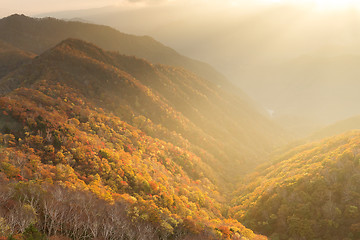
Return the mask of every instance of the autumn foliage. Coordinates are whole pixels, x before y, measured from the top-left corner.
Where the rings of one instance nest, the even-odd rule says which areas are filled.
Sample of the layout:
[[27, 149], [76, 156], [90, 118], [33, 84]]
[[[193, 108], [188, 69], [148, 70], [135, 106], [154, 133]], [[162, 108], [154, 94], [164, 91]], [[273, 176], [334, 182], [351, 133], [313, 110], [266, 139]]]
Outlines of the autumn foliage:
[[[9, 75], [4, 79], [10, 86], [21, 85], [13, 90], [2, 88], [7, 94], [0, 98], [0, 143], [2, 147], [0, 154], [1, 183], [3, 203], [0, 218], [4, 228], [3, 236], [42, 234], [52, 238], [91, 239], [225, 239], [256, 238], [255, 234], [237, 221], [225, 218], [226, 208], [219, 183], [224, 182], [221, 171], [216, 172], [213, 168], [217, 163], [216, 149], [204, 150], [214, 139], [200, 141], [201, 131], [193, 122], [177, 111], [163, 98], [155, 95], [153, 91], [128, 74], [106, 64], [98, 64], [99, 57], [84, 55], [83, 62], [68, 56], [74, 53], [68, 45], [76, 44], [82, 46], [80, 41], [71, 40], [68, 44], [64, 43], [54, 50], [48, 52], [20, 71]], [[103, 80], [109, 77], [109, 84], [100, 83], [95, 74], [100, 74]], [[69, 71], [73, 68], [78, 71], [76, 76]], [[95, 48], [93, 54], [102, 53], [100, 49]], [[70, 61], [49, 61], [57, 58]], [[84, 81], [88, 84], [87, 88], [80, 86]], [[82, 76], [81, 71], [92, 73]], [[15, 76], [19, 76], [15, 82], [11, 80]], [[47, 64], [46, 71], [41, 64]], [[194, 130], [194, 138], [189, 135]], [[36, 66], [38, 71], [31, 71]], [[75, 51], [77, 57], [82, 55]], [[88, 79], [81, 78], [89, 75]]]
[[255, 231], [266, 235], [274, 239], [343, 239], [360, 239], [359, 224], [360, 220], [359, 209], [360, 176], [359, 157], [360, 133], [355, 131], [318, 142], [297, 147], [274, 159], [274, 162], [262, 166], [255, 174], [248, 175], [235, 194], [231, 215]]

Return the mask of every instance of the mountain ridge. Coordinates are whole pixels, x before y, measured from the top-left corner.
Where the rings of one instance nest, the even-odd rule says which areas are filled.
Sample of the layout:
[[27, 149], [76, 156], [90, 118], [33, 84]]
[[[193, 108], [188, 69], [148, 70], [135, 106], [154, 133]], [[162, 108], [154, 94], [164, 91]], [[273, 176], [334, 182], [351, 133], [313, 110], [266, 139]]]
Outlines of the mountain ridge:
[[[108, 26], [77, 22], [59, 20], [54, 18], [31, 18], [24, 15], [15, 14], [0, 20], [0, 29], [2, 33], [0, 37], [3, 41], [11, 43], [19, 48], [39, 54], [54, 46], [59, 42], [70, 37], [80, 39], [91, 42], [107, 50], [118, 51], [123, 54], [132, 55], [143, 58], [155, 63], [160, 63], [177, 66], [181, 66], [207, 78], [212, 79], [220, 84], [226, 82], [224, 77], [207, 64], [182, 56], [174, 50], [160, 43], [148, 36], [138, 36], [122, 33]], [[19, 36], [24, 33], [23, 37]], [[26, 41], [21, 39], [27, 39]]]
[[[17, 86], [14, 80], [19, 81], [26, 79], [23, 83], [31, 83], [31, 79], [46, 78], [53, 75], [61, 81], [65, 80], [82, 91], [87, 91], [93, 98], [113, 105], [112, 100], [105, 98], [108, 90], [110, 96], [115, 96], [115, 89], [128, 98], [126, 105], [132, 106], [140, 114], [144, 114], [141, 105], [145, 106], [149, 109], [153, 108], [159, 104], [148, 105], [152, 102], [159, 102], [162, 107], [155, 113], [163, 112], [163, 117], [146, 112], [145, 116], [149, 117], [157, 124], [164, 124], [165, 119], [169, 119], [165, 125], [169, 128], [170, 120], [174, 124], [170, 131], [177, 130], [173, 127], [179, 128], [184, 136], [202, 144], [200, 138], [196, 140], [193, 137], [195, 132], [203, 136], [207, 136], [205, 142], [216, 142], [239, 156], [240, 151], [235, 149], [234, 142], [238, 142], [237, 148], [247, 142], [248, 148], [242, 147], [242, 151], [249, 153], [258, 151], [253, 149], [260, 141], [261, 136], [254, 137], [261, 134], [266, 137], [262, 141], [270, 143], [265, 149], [271, 149], [271, 145], [277, 143], [267, 140], [266, 131], [272, 137], [282, 131], [274, 126], [265, 129], [270, 122], [255, 111], [235, 95], [230, 94], [220, 89], [210, 81], [200, 79], [185, 70], [158, 65], [152, 65], [140, 59], [103, 51], [94, 45], [74, 39], [67, 39], [35, 60], [37, 66], [28, 66], [19, 70], [15, 76], [10, 75], [2, 79], [0, 87], [8, 91], [11, 85]], [[115, 85], [122, 83], [124, 78], [141, 88], [151, 88], [150, 96], [146, 96], [155, 100], [142, 100], [129, 92]], [[242, 143], [234, 138], [236, 131], [242, 131], [246, 140]], [[249, 116], [259, 129], [246, 128], [243, 126], [249, 126]], [[210, 149], [214, 149], [222, 156], [226, 156], [213, 143]], [[220, 126], [216, 126], [219, 121], [226, 127], [232, 128], [232, 133]], [[185, 130], [183, 123], [192, 126], [193, 131]], [[129, 62], [136, 67], [134, 71], [125, 66]], [[229, 143], [227, 147], [213, 138], [217, 138]], [[50, 63], [55, 64], [55, 69], [47, 67], [40, 67]], [[57, 65], [62, 66], [65, 72], [56, 70]], [[102, 80], [108, 78], [109, 83], [101, 85]], [[163, 111], [174, 113], [177, 117], [172, 117]], [[31, 74], [34, 68], [39, 68], [35, 75]], [[177, 73], [170, 78], [166, 76], [172, 72]], [[160, 94], [161, 98], [153, 97], [153, 93]], [[140, 90], [143, 94], [148, 95], [147, 91]], [[235, 155], [226, 158], [239, 158]], [[82, 76], [83, 80], [79, 81], [78, 76]], [[103, 88], [111, 83], [111, 87]], [[27, 73], [19, 73], [23, 70]], [[232, 106], [237, 102], [236, 107]], [[127, 71], [126, 73], [119, 69]], [[181, 112], [177, 112], [180, 108]]]
[[[0, 84], [3, 94], [0, 98], [0, 143], [3, 148], [0, 165], [0, 189], [23, 189], [31, 195], [34, 189], [42, 188], [46, 196], [53, 194], [52, 189], [62, 192], [75, 191], [77, 196], [89, 194], [89, 201], [95, 198], [116, 204], [125, 203], [124, 222], [131, 221], [119, 233], [131, 239], [139, 233], [132, 228], [147, 229], [150, 238], [224, 239], [232, 238], [264, 239], [233, 219], [227, 218], [226, 198], [220, 192], [226, 193], [231, 186], [227, 180], [230, 166], [234, 172], [245, 167], [241, 158], [251, 158], [241, 151], [226, 152], [239, 146], [229, 131], [220, 124], [240, 116], [253, 115], [245, 109], [232, 113], [233, 108], [228, 106], [230, 99], [241, 100], [217, 88], [213, 82], [205, 80], [182, 68], [152, 64], [143, 60], [103, 50], [90, 43], [75, 39], [69, 39], [62, 42], [0, 79]], [[54, 216], [30, 202], [19, 202], [15, 195], [9, 201], [16, 201], [18, 207], [9, 209], [9, 214], [3, 218], [13, 232], [26, 232], [25, 228], [17, 229], [7, 217], [29, 209], [42, 214], [35, 225], [45, 233], [51, 235], [53, 230], [46, 225], [50, 219], [58, 224], [66, 220]], [[72, 233], [73, 227], [68, 225], [57, 233], [68, 237], [76, 236], [80, 238], [88, 234], [95, 238], [104, 235], [103, 223], [93, 226], [83, 222], [83, 232]], [[209, 126], [201, 126], [201, 120], [210, 114], [221, 115], [222, 123], [219, 118], [209, 119]], [[38, 201], [47, 203], [47, 197], [37, 196]], [[33, 214], [29, 212], [26, 224], [33, 220]], [[126, 69], [130, 66], [137, 70], [136, 74]], [[217, 113], [207, 113], [207, 105]], [[198, 112], [198, 118], [189, 114]], [[264, 125], [272, 124], [264, 119]], [[217, 139], [218, 135], [229, 138]], [[207, 128], [213, 128], [212, 132], [207, 132]]]

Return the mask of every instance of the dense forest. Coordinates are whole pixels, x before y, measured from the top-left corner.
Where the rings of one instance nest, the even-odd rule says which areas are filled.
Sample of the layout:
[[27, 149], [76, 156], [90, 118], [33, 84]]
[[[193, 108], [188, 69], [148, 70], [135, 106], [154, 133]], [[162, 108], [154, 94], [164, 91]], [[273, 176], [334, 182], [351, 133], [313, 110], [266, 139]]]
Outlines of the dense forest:
[[[34, 84], [31, 88], [20, 88], [1, 98], [3, 134], [1, 136], [3, 145], [1, 166], [4, 182], [9, 182], [11, 188], [10, 193], [20, 186], [12, 185], [16, 181], [24, 182], [24, 191], [36, 191], [31, 189], [37, 186], [53, 184], [75, 190], [91, 192], [110, 204], [119, 201], [128, 203], [127, 211], [128, 215], [134, 214], [136, 221], [151, 222], [154, 234], [162, 234], [178, 236], [174, 230], [177, 226], [193, 234], [206, 234], [206, 228], [210, 228], [210, 235], [222, 234], [221, 228], [228, 234], [238, 234], [250, 237], [254, 234], [235, 221], [223, 219], [226, 209], [221, 203], [221, 197], [216, 186], [208, 180], [206, 173], [208, 167], [193, 153], [156, 138], [152, 138], [135, 127], [128, 124], [112, 114], [88, 104], [83, 96], [67, 86], [43, 80]], [[31, 203], [15, 194], [14, 199], [25, 206]], [[10, 208], [5, 213], [6, 223], [14, 217]], [[9, 227], [11, 233], [25, 230], [16, 225]], [[33, 211], [37, 214], [44, 210], [35, 205]], [[70, 230], [65, 230], [62, 234], [72, 237]], [[43, 228], [46, 223], [36, 221], [39, 227]], [[84, 228], [82, 234], [88, 234]], [[86, 237], [80, 234], [77, 238]], [[36, 196], [24, 197], [31, 199]], [[99, 235], [89, 235], [93, 238]], [[229, 227], [233, 227], [231, 233]]]
[[[2, 147], [1, 169], [5, 206], [13, 202], [15, 207], [3, 208], [4, 234], [26, 233], [35, 230], [42, 234], [66, 236], [72, 238], [109, 238], [112, 233], [115, 239], [154, 239], [158, 238], [171, 239], [209, 239], [228, 238], [239, 239], [243, 237], [250, 239], [262, 238], [235, 220], [228, 218], [226, 200], [222, 193], [231, 190], [228, 173], [231, 166], [233, 171], [246, 168], [244, 158], [261, 153], [254, 150], [259, 143], [253, 139], [255, 129], [244, 129], [246, 119], [235, 121], [246, 114], [252, 114], [254, 121], [271, 126], [271, 122], [249, 107], [234, 95], [229, 94], [212, 83], [180, 68], [152, 64], [144, 60], [104, 51], [89, 43], [74, 39], [64, 41], [2, 78], [0, 85], [3, 96], [0, 100], [1, 111]], [[95, 227], [87, 226], [98, 213], [93, 211], [91, 216], [78, 216], [81, 223], [83, 217], [89, 218], [77, 229], [69, 228], [67, 221], [73, 220], [51, 216], [44, 207], [47, 198], [59, 193], [69, 195], [68, 191], [76, 191], [79, 199], [89, 197], [90, 205], [102, 200], [110, 209], [119, 204], [119, 209], [114, 210], [127, 217], [120, 234], [114, 230], [104, 233], [105, 222], [98, 222]], [[20, 226], [16, 224], [24, 213], [32, 215]], [[215, 124], [219, 120], [233, 128], [233, 132], [224, 131], [224, 126]], [[236, 131], [247, 133], [241, 141], [235, 137]], [[69, 215], [69, 205], [59, 215]], [[35, 189], [43, 189], [44, 193], [34, 196]], [[234, 145], [241, 145], [249, 151], [241, 151]], [[228, 103], [235, 101], [239, 103], [239, 109]], [[26, 212], [17, 213], [19, 206]], [[204, 120], [210, 117], [214, 118], [214, 122]], [[117, 223], [108, 223], [115, 228]], [[269, 136], [264, 136], [264, 144]], [[71, 202], [55, 203], [63, 205]], [[22, 196], [23, 192], [30, 195]]]
[[359, 222], [360, 224], [359, 205], [360, 180], [359, 155], [360, 135], [358, 131], [354, 131], [318, 142], [299, 146], [273, 159], [273, 161], [258, 168], [257, 171], [247, 177], [235, 193], [232, 202], [231, 215], [253, 230], [269, 236], [274, 239], [359, 239], [360, 235]]
[[[323, 129], [305, 140], [292, 142], [289, 134], [263, 113], [249, 98], [208, 65], [185, 57], [149, 38], [126, 35], [108, 27], [53, 19], [34, 19], [19, 14], [0, 19], [0, 239], [54, 239], [232, 239], [238, 240], [263, 239], [360, 239], [359, 191], [360, 185], [359, 153], [360, 133], [356, 131], [337, 136], [333, 135], [353, 128], [346, 122], [358, 122], [356, 117]], [[157, 58], [163, 54], [169, 56], [160, 63]], [[310, 142], [325, 136], [333, 137], [316, 142]], [[56, 28], [57, 34], [48, 34]]]

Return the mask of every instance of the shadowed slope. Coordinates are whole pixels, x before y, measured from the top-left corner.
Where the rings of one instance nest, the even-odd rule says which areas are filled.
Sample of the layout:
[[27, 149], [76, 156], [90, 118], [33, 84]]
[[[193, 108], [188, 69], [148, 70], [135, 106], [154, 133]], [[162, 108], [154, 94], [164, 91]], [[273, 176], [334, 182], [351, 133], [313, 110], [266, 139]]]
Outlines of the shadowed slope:
[[25, 63], [30, 62], [30, 60], [36, 56], [35, 54], [23, 51], [9, 44], [2, 41], [0, 41], [0, 78], [4, 76], [8, 73], [14, 70], [20, 66]]

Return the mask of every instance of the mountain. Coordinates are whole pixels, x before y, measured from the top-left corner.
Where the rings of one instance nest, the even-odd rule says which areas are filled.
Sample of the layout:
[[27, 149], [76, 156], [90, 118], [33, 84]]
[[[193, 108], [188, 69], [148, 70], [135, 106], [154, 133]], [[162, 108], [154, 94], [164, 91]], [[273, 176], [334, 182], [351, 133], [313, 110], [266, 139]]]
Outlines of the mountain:
[[[36, 83], [30, 88], [20, 88], [1, 98], [2, 149], [0, 170], [2, 180], [1, 204], [2, 224], [9, 230], [4, 233], [25, 233], [25, 228], [33, 224], [44, 233], [51, 237], [54, 233], [72, 238], [82, 238], [86, 236], [109, 239], [105, 226], [119, 227], [116, 231], [112, 230], [111, 235], [118, 234], [117, 239], [129, 239], [140, 238], [141, 234], [147, 235], [147, 239], [186, 236], [197, 238], [215, 239], [216, 229], [222, 225], [221, 203], [214, 199], [221, 199], [215, 186], [204, 177], [196, 177], [202, 164], [199, 158], [190, 152], [155, 138], [151, 138], [143, 132], [101, 109], [91, 106], [82, 95], [63, 84], [44, 80]], [[119, 213], [118, 217], [98, 218], [99, 214], [105, 215], [103, 207]], [[251, 232], [242, 232], [244, 228], [237, 222], [232, 223], [239, 228], [238, 234], [253, 236]], [[206, 218], [219, 219], [218, 223], [214, 225], [206, 222]], [[20, 194], [12, 194], [18, 190]]]
[[[210, 81], [204, 80], [185, 70], [161, 65], [153, 65], [143, 60], [110, 52], [106, 52], [91, 44], [70, 38], [51, 50], [46, 52], [29, 64], [8, 75], [1, 80], [0, 89], [4, 94], [20, 86], [29, 86], [35, 82], [44, 79], [63, 82], [72, 87], [78, 89], [98, 105], [113, 112], [125, 120], [147, 129], [147, 118], [155, 125], [161, 124], [162, 131], [157, 131], [151, 135], [158, 138], [164, 138], [180, 146], [186, 146], [188, 141], [192, 150], [199, 153], [206, 152], [211, 154], [203, 158], [219, 169], [228, 168], [234, 172], [243, 171], [254, 164], [275, 147], [281, 144], [285, 138], [284, 132], [265, 117], [258, 113], [249, 105], [236, 95], [222, 89]], [[174, 132], [182, 137], [171, 139]]]
[[138, 36], [122, 33], [110, 27], [80, 22], [58, 20], [53, 18], [32, 18], [22, 15], [15, 14], [0, 20], [0, 40], [11, 44], [23, 50], [39, 54], [68, 38], [76, 38], [88, 41], [106, 50], [117, 51], [122, 54], [131, 55], [146, 59], [151, 62], [183, 67], [198, 74], [206, 79], [211, 80], [224, 87], [227, 87], [225, 78], [219, 73], [207, 64], [189, 58], [181, 55], [174, 50], [147, 36]]
[[359, 115], [357, 104], [359, 100], [358, 94], [359, 62], [360, 50], [357, 37], [360, 33], [360, 19], [358, 14], [342, 9], [336, 11], [314, 12], [309, 8], [283, 3], [251, 7], [252, 3], [234, 4], [230, 1], [225, 3], [193, 1], [183, 2], [172, 1], [141, 7], [134, 3], [129, 6], [111, 6], [104, 8], [47, 13], [43, 15], [61, 18], [80, 17], [101, 24], [105, 24], [120, 30], [134, 34], [145, 33], [186, 55], [209, 63], [217, 69], [265, 108], [272, 112], [275, 120], [304, 137], [315, 129], [355, 115]]
[[[226, 194], [231, 188], [230, 180], [236, 178], [275, 146], [283, 141], [283, 132], [236, 95], [221, 88], [211, 81], [202, 78], [182, 68], [152, 64], [142, 59], [106, 51], [90, 43], [75, 39], [67, 39], [3, 77], [0, 81], [0, 121], [2, 153], [0, 168], [1, 195], [5, 206], [10, 206], [3, 218], [9, 233], [27, 233], [32, 222], [36, 223], [34, 227], [49, 236], [58, 235], [76, 238], [87, 236], [94, 238], [106, 238], [107, 234], [120, 234], [128, 239], [141, 238], [147, 235], [147, 239], [222, 239], [234, 238], [263, 239], [237, 221], [227, 217]], [[123, 218], [123, 227], [116, 230], [106, 231], [108, 226], [118, 226], [117, 217], [105, 222], [95, 216], [102, 215], [107, 211], [118, 211]], [[28, 216], [20, 227], [12, 220], [24, 215]], [[66, 200], [68, 195], [80, 204], [76, 205]], [[78, 213], [74, 215], [70, 212], [76, 206]], [[89, 206], [95, 206], [101, 202], [104, 209]], [[73, 220], [79, 225], [69, 225]]]
[[315, 139], [320, 139], [333, 136], [353, 130], [356, 130], [360, 129], [360, 116], [354, 116], [347, 119], [339, 121], [335, 123], [321, 129], [317, 131], [310, 136], [310, 139], [317, 140]]
[[360, 235], [359, 226], [360, 219], [359, 208], [360, 177], [359, 155], [360, 131], [353, 131], [317, 142], [297, 147], [274, 158], [272, 162], [266, 164], [249, 176], [245, 177], [243, 182], [234, 194], [233, 205], [230, 215], [241, 221], [248, 227], [273, 239], [359, 239]]
[[0, 78], [4, 76], [8, 73], [14, 70], [23, 64], [28, 62], [37, 55], [34, 54], [29, 52], [27, 52], [23, 51], [7, 43], [0, 41]]

